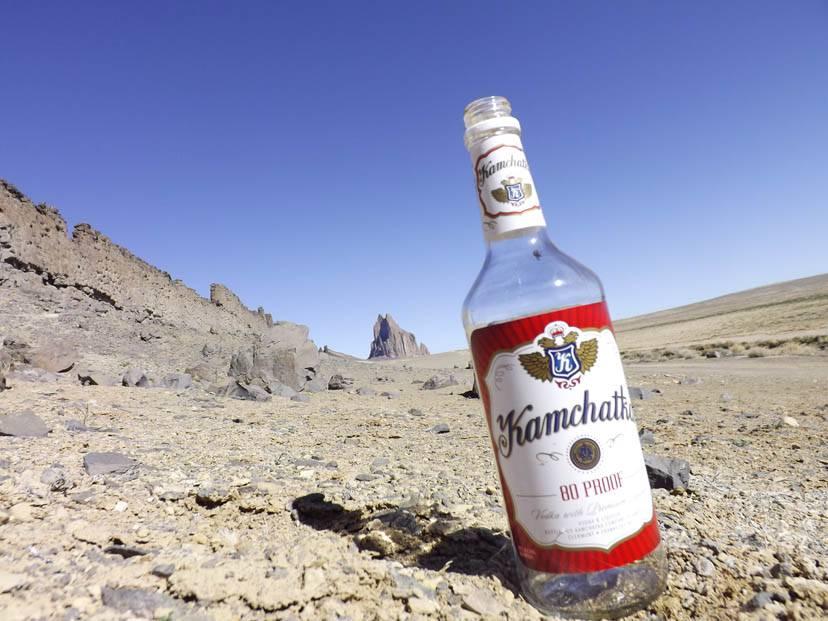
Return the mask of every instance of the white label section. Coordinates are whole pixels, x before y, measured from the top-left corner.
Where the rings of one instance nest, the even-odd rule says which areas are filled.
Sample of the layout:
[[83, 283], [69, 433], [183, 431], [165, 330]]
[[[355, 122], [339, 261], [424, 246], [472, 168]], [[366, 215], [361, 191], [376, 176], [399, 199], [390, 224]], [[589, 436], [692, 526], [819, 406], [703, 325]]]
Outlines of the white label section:
[[611, 330], [582, 330], [554, 321], [536, 341], [513, 352], [498, 353], [493, 359], [485, 380], [489, 392], [491, 424], [499, 464], [515, 509], [515, 519], [538, 545], [608, 550], [640, 530], [652, 517], [652, 498], [619, 352]]
[[541, 209], [536, 187], [531, 175], [520, 137], [514, 134], [504, 134], [485, 139], [474, 147], [471, 152], [484, 232], [487, 239], [496, 239], [511, 231], [530, 227], [545, 226], [545, 220]]

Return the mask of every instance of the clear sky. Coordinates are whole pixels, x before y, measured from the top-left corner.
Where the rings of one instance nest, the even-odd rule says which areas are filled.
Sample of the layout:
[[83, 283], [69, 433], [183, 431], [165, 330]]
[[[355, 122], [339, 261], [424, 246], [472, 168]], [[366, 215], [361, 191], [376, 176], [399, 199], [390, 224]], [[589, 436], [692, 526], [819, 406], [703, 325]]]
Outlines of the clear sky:
[[365, 357], [377, 313], [390, 313], [436, 352], [465, 346], [459, 307], [485, 256], [470, 165], [462, 140], [464, 104], [491, 93], [509, 97], [524, 129], [524, 142], [554, 240], [601, 276], [616, 319], [750, 287], [828, 271], [828, 2], [818, 0], [723, 2], [475, 2], [4, 2], [0, 48], [0, 174], [36, 200], [57, 206], [71, 225], [86, 222], [207, 296], [210, 282], [226, 283], [252, 308], [263, 304], [275, 317], [308, 324], [316, 343]]

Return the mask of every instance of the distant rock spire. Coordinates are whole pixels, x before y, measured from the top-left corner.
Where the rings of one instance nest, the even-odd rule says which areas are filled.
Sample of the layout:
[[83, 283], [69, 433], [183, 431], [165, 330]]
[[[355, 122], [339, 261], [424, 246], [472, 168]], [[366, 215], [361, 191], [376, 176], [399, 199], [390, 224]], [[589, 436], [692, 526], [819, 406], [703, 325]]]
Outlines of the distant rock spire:
[[373, 328], [373, 339], [370, 350], [369, 359], [382, 358], [399, 358], [429, 355], [429, 351], [425, 344], [418, 344], [415, 335], [402, 329], [389, 313], [383, 316], [379, 314]]

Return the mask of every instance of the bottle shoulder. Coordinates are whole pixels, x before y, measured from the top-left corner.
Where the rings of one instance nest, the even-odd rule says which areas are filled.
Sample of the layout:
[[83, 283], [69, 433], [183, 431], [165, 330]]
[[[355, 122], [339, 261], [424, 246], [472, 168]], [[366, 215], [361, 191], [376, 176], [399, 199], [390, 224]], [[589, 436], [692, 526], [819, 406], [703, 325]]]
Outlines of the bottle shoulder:
[[463, 321], [468, 337], [474, 329], [488, 325], [559, 309], [604, 301], [604, 293], [602, 285], [597, 275], [584, 265], [558, 249], [549, 239], [544, 230], [535, 235], [529, 235], [490, 247], [483, 266], [465, 300], [463, 307]]

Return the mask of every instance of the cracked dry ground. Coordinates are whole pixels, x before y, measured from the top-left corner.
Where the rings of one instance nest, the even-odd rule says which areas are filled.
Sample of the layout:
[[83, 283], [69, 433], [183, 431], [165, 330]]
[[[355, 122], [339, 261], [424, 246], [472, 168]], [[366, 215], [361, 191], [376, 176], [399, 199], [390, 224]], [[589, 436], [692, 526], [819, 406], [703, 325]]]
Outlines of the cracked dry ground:
[[[311, 395], [308, 404], [279, 400], [258, 404], [214, 397], [198, 389], [179, 391], [18, 383], [0, 396], [0, 415], [32, 409], [52, 431], [45, 438], [0, 438], [0, 610], [2, 619], [128, 619], [273, 619], [540, 618], [515, 590], [509, 546], [489, 441], [478, 401], [462, 399], [460, 386], [428, 393], [412, 381], [426, 379], [432, 372], [391, 365], [357, 364], [345, 371], [362, 385], [401, 393], [396, 399], [338, 391]], [[818, 358], [733, 359], [627, 366], [631, 384], [662, 391], [635, 405], [639, 426], [654, 430], [655, 444], [644, 449], [689, 460], [694, 470], [689, 493], [654, 492], [669, 553], [671, 573], [666, 594], [636, 619], [824, 618], [828, 611], [826, 538], [828, 359]], [[91, 476], [82, 467], [85, 453], [111, 451], [128, 455], [138, 463], [126, 473]], [[448, 433], [429, 432], [438, 422], [448, 424]], [[678, 383], [689, 376], [701, 382]]]

